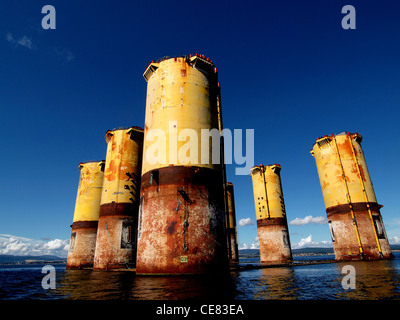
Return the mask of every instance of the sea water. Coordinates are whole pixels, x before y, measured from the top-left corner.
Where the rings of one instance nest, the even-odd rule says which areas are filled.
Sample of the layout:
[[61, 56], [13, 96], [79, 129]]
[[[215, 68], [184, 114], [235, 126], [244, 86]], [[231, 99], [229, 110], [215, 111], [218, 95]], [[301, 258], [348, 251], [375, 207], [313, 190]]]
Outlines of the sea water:
[[[64, 264], [54, 264], [56, 289], [43, 289], [41, 280], [47, 275], [42, 272], [43, 265], [0, 265], [0, 300], [30, 300], [34, 299], [47, 300], [61, 299], [66, 300], [76, 299], [83, 300], [129, 300], [172, 300], [203, 299], [262, 300], [363, 300], [400, 299], [400, 252], [394, 252], [394, 260], [370, 261], [342, 262], [284, 267], [279, 267], [233, 271], [226, 277], [200, 276], [137, 276], [132, 272], [114, 271], [66, 270]], [[355, 274], [355, 289], [346, 289], [341, 285], [346, 274], [344, 266], [354, 266]], [[295, 261], [333, 258], [317, 256], [302, 257], [295, 257]], [[240, 263], [244, 265], [257, 262], [245, 259]]]

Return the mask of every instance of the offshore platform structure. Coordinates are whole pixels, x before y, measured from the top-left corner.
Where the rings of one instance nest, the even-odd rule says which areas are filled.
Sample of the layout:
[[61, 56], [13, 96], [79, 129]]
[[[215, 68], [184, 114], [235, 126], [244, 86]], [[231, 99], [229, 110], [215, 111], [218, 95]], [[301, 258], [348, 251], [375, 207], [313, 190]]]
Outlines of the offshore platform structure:
[[94, 161], [79, 164], [80, 176], [73, 219], [70, 244], [67, 260], [67, 269], [75, 269], [92, 268], [94, 258], [97, 232], [100, 209], [100, 204], [103, 181], [105, 161]]
[[382, 206], [378, 204], [361, 145], [362, 137], [359, 133], [344, 132], [337, 135], [325, 136], [317, 139], [311, 152], [315, 159], [325, 205], [336, 260], [365, 260], [388, 259], [392, 257], [391, 251], [380, 211]]
[[111, 130], [107, 131], [105, 137], [107, 144], [107, 150], [98, 226], [94, 263], [93, 269], [104, 270], [122, 268], [133, 268], [136, 262], [137, 230], [139, 199], [140, 177], [142, 158], [143, 136], [143, 129], [138, 127], [130, 127]]
[[[92, 268], [96, 270], [123, 269], [136, 269], [136, 274], [195, 274], [228, 272], [229, 263], [238, 262], [238, 243], [233, 185], [226, 178], [220, 87], [217, 69], [211, 60], [201, 55], [165, 57], [149, 64], [143, 75], [147, 83], [147, 92], [144, 130], [138, 127], [120, 128], [107, 131], [105, 137], [107, 145], [106, 160], [79, 163], [80, 176], [66, 269], [81, 269]], [[393, 258], [380, 211], [382, 206], [378, 204], [361, 145], [361, 134], [344, 132], [339, 134], [318, 138], [311, 151], [315, 159], [325, 205], [336, 260], [372, 260]], [[254, 166], [251, 170], [258, 231], [261, 263], [284, 264], [293, 262], [280, 174], [281, 165]]]
[[[226, 203], [224, 194], [225, 170], [223, 162], [212, 163], [212, 147], [202, 149], [200, 139], [195, 145], [191, 144], [202, 136], [202, 130], [222, 130], [220, 91], [217, 69], [209, 58], [197, 55], [191, 56], [182, 56], [171, 58], [163, 58], [149, 64], [144, 73], [144, 77], [147, 82], [147, 91], [141, 184], [136, 273], [141, 274], [194, 274], [226, 271], [228, 266], [227, 238], [225, 232], [225, 221]], [[154, 134], [158, 134], [159, 149], [156, 161], [152, 155], [154, 150]]]
[[292, 262], [292, 255], [286, 215], [284, 200], [280, 176], [281, 166], [277, 164], [266, 166], [262, 165], [251, 167], [251, 174], [253, 185], [254, 199], [256, 212], [258, 235], [259, 240], [260, 258], [261, 263], [276, 264]]

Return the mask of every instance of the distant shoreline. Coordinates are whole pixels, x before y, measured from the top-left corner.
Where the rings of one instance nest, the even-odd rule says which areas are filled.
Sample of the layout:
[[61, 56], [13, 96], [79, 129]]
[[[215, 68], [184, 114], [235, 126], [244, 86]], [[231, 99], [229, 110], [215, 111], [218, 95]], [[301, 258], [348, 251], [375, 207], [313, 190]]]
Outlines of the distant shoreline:
[[67, 260], [48, 261], [36, 260], [37, 261], [27, 262], [22, 262], [20, 261], [14, 262], [0, 263], [0, 266], [15, 265], [51, 265], [66, 264], [67, 262]]
[[291, 255], [293, 256], [315, 256], [330, 255], [334, 255], [334, 252], [329, 252], [325, 253], [295, 253]]
[[[47, 264], [54, 265], [67, 264], [67, 258], [62, 258], [53, 260], [37, 259], [31, 259], [33, 258], [27, 255], [25, 260], [20, 256], [15, 256], [16, 261], [0, 262], [0, 266], [15, 265], [40, 265]], [[296, 250], [305, 250], [303, 249], [296, 249], [292, 250], [293, 257], [311, 256], [315, 256], [334, 255], [334, 251], [314, 252], [300, 252], [296, 253]], [[258, 249], [244, 249], [239, 251], [239, 258], [259, 258], [260, 254]], [[392, 249], [391, 252], [400, 252], [400, 249]], [[320, 250], [324, 248], [317, 248]]]

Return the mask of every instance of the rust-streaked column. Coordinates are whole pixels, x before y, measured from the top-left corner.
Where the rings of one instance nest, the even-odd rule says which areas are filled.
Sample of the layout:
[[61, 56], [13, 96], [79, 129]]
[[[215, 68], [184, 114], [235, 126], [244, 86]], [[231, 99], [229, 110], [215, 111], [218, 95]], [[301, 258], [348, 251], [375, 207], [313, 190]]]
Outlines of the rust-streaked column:
[[[202, 129], [219, 131], [219, 92], [217, 70], [209, 59], [196, 55], [162, 59], [149, 65], [144, 74], [147, 83], [147, 92], [142, 176], [141, 185], [141, 203], [138, 233], [137, 274], [171, 274], [210, 273], [224, 271], [228, 272], [228, 260], [226, 246], [224, 200], [222, 169], [221, 163], [211, 163], [212, 146], [202, 151], [201, 142]], [[159, 159], [154, 162], [153, 154], [155, 143], [148, 135], [160, 134], [165, 138], [156, 140], [160, 143], [157, 155]], [[201, 161], [202, 156], [209, 157], [209, 162]], [[192, 148], [187, 148], [193, 142], [198, 143]]]
[[231, 244], [227, 246], [230, 250], [229, 256], [230, 262], [239, 262], [238, 247], [237, 233], [236, 214], [235, 210], [234, 191], [233, 185], [230, 181], [226, 183], [226, 188], [228, 208], [227, 229], [228, 242]]
[[277, 164], [273, 165], [267, 166], [262, 165], [256, 166], [251, 169], [251, 174], [253, 185], [254, 197], [256, 213], [260, 253], [260, 259], [262, 263], [284, 263], [291, 262], [292, 258], [290, 242], [283, 195], [280, 176], [281, 166]]
[[93, 162], [79, 163], [80, 178], [77, 195], [73, 220], [70, 245], [67, 261], [66, 269], [71, 269], [92, 268], [94, 258], [99, 214], [104, 172], [104, 165], [105, 161], [97, 161]]
[[137, 236], [137, 225], [139, 201], [140, 177], [142, 157], [143, 137], [143, 129], [136, 127], [111, 130], [106, 133], [107, 151], [102, 194], [94, 263], [94, 269], [103, 269], [130, 268], [134, 267], [136, 258]]
[[377, 201], [361, 145], [362, 138], [360, 134], [345, 132], [337, 135], [327, 136], [317, 139], [311, 152], [315, 159], [326, 209], [336, 260], [371, 260], [392, 257], [391, 251], [380, 212], [380, 206]]

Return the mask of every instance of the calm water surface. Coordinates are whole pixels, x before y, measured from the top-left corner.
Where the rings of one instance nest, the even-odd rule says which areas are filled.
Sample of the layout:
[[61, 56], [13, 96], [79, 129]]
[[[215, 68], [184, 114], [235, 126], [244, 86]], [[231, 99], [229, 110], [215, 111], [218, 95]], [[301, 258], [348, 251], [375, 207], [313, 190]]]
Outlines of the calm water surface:
[[[395, 260], [381, 261], [334, 263], [304, 266], [255, 269], [231, 273], [229, 277], [184, 276], [164, 277], [136, 276], [131, 272], [105, 272], [85, 270], [65, 270], [65, 265], [53, 265], [56, 269], [56, 289], [43, 289], [41, 285], [42, 278], [46, 275], [41, 273], [43, 265], [20, 265], [0, 266], [0, 300], [35, 299], [68, 299], [91, 300], [119, 299], [168, 300], [195, 299], [216, 299], [226, 298], [240, 300], [268, 300], [272, 299], [287, 300], [314, 300], [318, 299], [341, 300], [361, 300], [368, 299], [379, 300], [383, 299], [396, 300], [400, 299], [400, 252], [394, 252]], [[343, 266], [350, 264], [356, 269], [356, 290], [343, 290], [341, 283], [345, 275], [341, 273]], [[298, 257], [295, 259], [315, 259], [315, 257]], [[252, 263], [243, 259], [242, 264]], [[318, 259], [327, 258], [319, 256]]]

